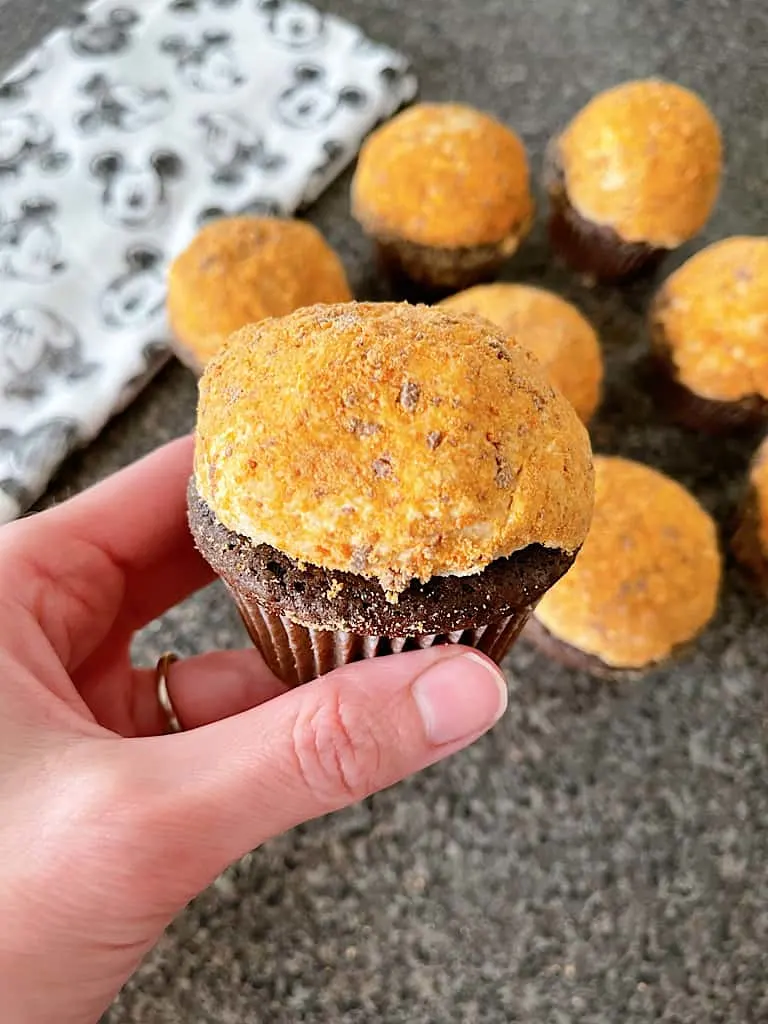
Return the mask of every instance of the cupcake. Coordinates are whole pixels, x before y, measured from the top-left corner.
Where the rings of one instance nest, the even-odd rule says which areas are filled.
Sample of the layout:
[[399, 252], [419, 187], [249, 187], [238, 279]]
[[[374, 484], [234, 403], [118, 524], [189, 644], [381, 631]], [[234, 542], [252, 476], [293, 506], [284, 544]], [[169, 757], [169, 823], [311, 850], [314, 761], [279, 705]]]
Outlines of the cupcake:
[[352, 297], [343, 267], [338, 257], [315, 228], [303, 220], [246, 216], [216, 220], [202, 229], [189, 246], [171, 265], [169, 276], [168, 307], [176, 355], [198, 374], [232, 333], [242, 327], [268, 317], [285, 315], [302, 306], [349, 301]]
[[732, 549], [736, 558], [748, 571], [763, 590], [768, 591], [768, 437], [758, 449], [750, 465], [745, 492], [738, 515], [736, 528], [732, 541]]
[[695, 236], [707, 221], [718, 197], [722, 165], [722, 146], [719, 128], [710, 111], [697, 95], [673, 83], [651, 79], [624, 83], [597, 95], [575, 117], [551, 145], [547, 161], [546, 185], [550, 200], [550, 237], [553, 248], [576, 270], [597, 280], [618, 280], [652, 267], [668, 252]]
[[189, 490], [189, 519], [198, 548], [231, 591], [252, 638], [272, 669], [288, 684], [304, 682], [349, 661], [441, 643], [465, 643], [500, 660], [540, 597], [570, 566], [589, 526], [594, 491], [588, 434], [568, 402], [548, 384], [533, 358], [480, 318], [405, 304], [349, 304], [309, 307], [241, 330], [208, 366], [200, 384], [194, 475]]
[[598, 675], [622, 677], [645, 670], [675, 655], [701, 631], [715, 613], [722, 567], [715, 525], [710, 516], [680, 484], [644, 465], [618, 457], [595, 457], [595, 512], [587, 540], [572, 570], [543, 598], [530, 621], [526, 636], [560, 662]]
[[476, 286], [443, 300], [441, 307], [447, 310], [473, 313], [484, 317], [500, 328], [505, 334], [529, 350], [541, 363], [549, 379], [568, 399], [583, 422], [588, 423], [600, 401], [603, 372], [602, 354], [597, 336], [591, 325], [574, 306], [552, 293], [542, 289], [517, 284], [497, 283]]
[[515, 133], [490, 116], [465, 105], [447, 104], [419, 104], [405, 111], [373, 133], [362, 148], [352, 186], [353, 214], [366, 232], [376, 240], [383, 264], [397, 277], [404, 277], [430, 289], [455, 290], [488, 278], [514, 253], [532, 223], [533, 203], [530, 193], [528, 165], [523, 144]]
[[666, 280], [651, 305], [650, 322], [656, 392], [669, 412], [680, 422], [695, 429], [715, 431], [758, 426], [768, 420], [768, 237], [733, 237], [714, 244], [697, 253]]

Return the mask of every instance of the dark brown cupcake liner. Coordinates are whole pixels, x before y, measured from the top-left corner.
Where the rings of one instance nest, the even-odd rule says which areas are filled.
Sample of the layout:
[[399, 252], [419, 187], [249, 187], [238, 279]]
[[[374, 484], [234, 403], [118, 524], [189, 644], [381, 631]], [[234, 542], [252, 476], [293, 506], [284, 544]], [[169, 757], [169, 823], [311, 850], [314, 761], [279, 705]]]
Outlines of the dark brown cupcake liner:
[[344, 631], [329, 631], [300, 625], [283, 614], [273, 612], [229, 587], [249, 636], [269, 667], [283, 682], [291, 687], [308, 682], [347, 664], [371, 658], [447, 644], [461, 644], [475, 648], [500, 663], [525, 624], [532, 609], [526, 608], [481, 626], [445, 633], [403, 637], [366, 636]]
[[551, 145], [547, 154], [545, 166], [545, 184], [550, 204], [548, 230], [551, 247], [575, 272], [603, 282], [625, 282], [654, 270], [667, 254], [668, 250], [647, 244], [625, 241], [610, 227], [593, 223], [579, 214], [570, 202], [555, 146]]
[[755, 430], [768, 424], [768, 402], [761, 395], [749, 395], [735, 401], [721, 401], [700, 396], [679, 381], [676, 368], [657, 313], [659, 305], [664, 301], [663, 294], [653, 304], [649, 318], [649, 328], [651, 339], [651, 353], [649, 364], [654, 398], [667, 416], [681, 425], [690, 429], [712, 434]]

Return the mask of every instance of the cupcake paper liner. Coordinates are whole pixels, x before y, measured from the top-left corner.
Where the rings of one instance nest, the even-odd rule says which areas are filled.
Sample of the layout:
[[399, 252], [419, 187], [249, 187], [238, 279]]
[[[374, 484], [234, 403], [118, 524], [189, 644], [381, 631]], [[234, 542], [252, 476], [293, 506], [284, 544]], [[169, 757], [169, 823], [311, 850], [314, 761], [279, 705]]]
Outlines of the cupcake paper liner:
[[447, 633], [404, 637], [365, 636], [343, 631], [329, 631], [299, 625], [284, 615], [272, 612], [229, 587], [250, 638], [272, 671], [287, 685], [294, 686], [308, 682], [341, 666], [365, 659], [446, 644], [461, 644], [479, 649], [499, 664], [525, 624], [533, 608], [527, 607], [483, 625]]

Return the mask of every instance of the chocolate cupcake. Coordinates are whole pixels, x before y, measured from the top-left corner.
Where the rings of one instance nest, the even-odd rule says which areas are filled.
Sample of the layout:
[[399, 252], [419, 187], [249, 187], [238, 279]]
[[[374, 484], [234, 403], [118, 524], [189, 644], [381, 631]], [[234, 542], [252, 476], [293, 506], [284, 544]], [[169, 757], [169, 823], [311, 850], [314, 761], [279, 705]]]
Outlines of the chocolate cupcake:
[[687, 427], [714, 432], [759, 426], [768, 421], [768, 237], [733, 237], [714, 244], [697, 253], [668, 278], [653, 301], [649, 317], [656, 393], [670, 415]]
[[589, 534], [572, 570], [544, 597], [531, 619], [525, 635], [548, 654], [566, 664], [601, 676], [622, 677], [648, 669], [676, 654], [694, 638], [710, 620], [716, 608], [721, 572], [716, 526], [710, 516], [681, 485], [649, 467], [619, 457], [595, 457], [595, 510]]
[[518, 284], [496, 283], [476, 286], [443, 300], [441, 307], [450, 311], [468, 312], [483, 316], [502, 330], [509, 337], [526, 348], [539, 360], [549, 379], [571, 403], [584, 424], [590, 420], [599, 404], [603, 377], [603, 359], [598, 338], [591, 325], [574, 306], [552, 293], [542, 289]]
[[515, 133], [490, 116], [467, 106], [447, 103], [415, 105], [374, 132], [362, 147], [352, 186], [353, 215], [376, 241], [383, 264], [397, 277], [404, 277], [431, 290], [455, 290], [488, 278], [514, 253], [533, 222], [533, 202], [530, 194], [528, 165], [523, 144]]
[[552, 247], [577, 271], [595, 280], [619, 280], [655, 266], [663, 256], [697, 234], [709, 218], [718, 196], [722, 166], [722, 146], [719, 128], [706, 104], [693, 92], [669, 82], [652, 79], [624, 83], [597, 95], [580, 111], [548, 149], [546, 183], [550, 201], [549, 231]]
[[731, 545], [735, 557], [750, 574], [763, 591], [768, 592], [768, 438], [766, 438], [755, 453], [750, 466], [746, 483], [745, 491], [737, 517], [737, 522]]
[[267, 317], [285, 315], [305, 305], [349, 301], [352, 297], [342, 263], [317, 229], [307, 222], [293, 219], [248, 216], [216, 220], [203, 228], [188, 247], [170, 266], [168, 305], [176, 355], [198, 374], [234, 331]]
[[439, 643], [470, 643], [499, 661], [541, 596], [570, 566], [589, 526], [594, 486], [587, 434], [570, 405], [548, 384], [533, 358], [480, 318], [401, 304], [350, 304], [309, 308], [247, 328], [235, 335], [207, 368], [200, 385], [194, 477], [189, 490], [190, 522], [199, 550], [229, 587], [253, 640], [275, 672], [289, 684], [304, 682], [349, 661]]

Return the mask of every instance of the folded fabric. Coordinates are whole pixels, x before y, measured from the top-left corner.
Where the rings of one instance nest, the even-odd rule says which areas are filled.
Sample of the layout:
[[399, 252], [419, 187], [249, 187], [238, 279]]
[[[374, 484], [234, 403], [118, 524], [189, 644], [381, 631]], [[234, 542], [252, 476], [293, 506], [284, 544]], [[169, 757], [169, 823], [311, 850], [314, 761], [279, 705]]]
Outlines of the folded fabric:
[[314, 199], [355, 155], [365, 134], [415, 95], [416, 81], [404, 56], [369, 40], [354, 26], [296, 0], [96, 0], [67, 28], [56, 32], [12, 70], [0, 86], [0, 522], [14, 518], [36, 500], [67, 453], [93, 438], [112, 415], [127, 405], [168, 357], [165, 288], [167, 265], [208, 219], [237, 213], [290, 214]]

